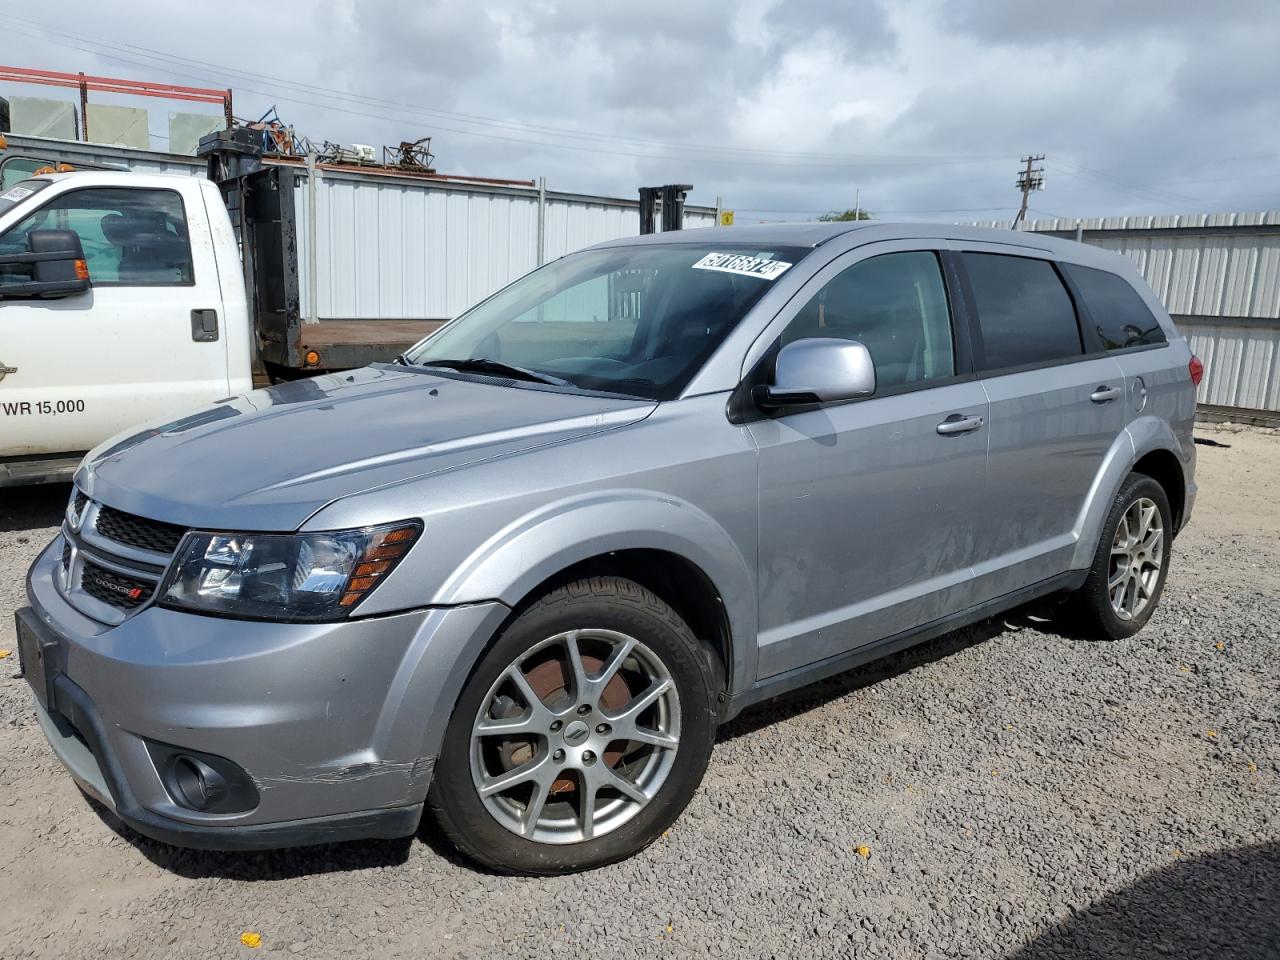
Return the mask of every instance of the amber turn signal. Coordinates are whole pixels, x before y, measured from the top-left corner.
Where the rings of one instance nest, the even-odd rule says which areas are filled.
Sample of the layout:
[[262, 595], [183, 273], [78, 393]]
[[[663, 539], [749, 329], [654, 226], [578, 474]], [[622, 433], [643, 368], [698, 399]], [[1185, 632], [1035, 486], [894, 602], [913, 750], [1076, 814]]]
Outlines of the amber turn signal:
[[382, 531], [372, 537], [355, 567], [339, 604], [344, 608], [350, 608], [358, 602], [368, 593], [389, 573], [408, 551], [421, 533], [421, 527], [416, 524], [407, 524]]
[[74, 264], [75, 273], [77, 279], [86, 281], [90, 279], [89, 271], [85, 259], [75, 259]]

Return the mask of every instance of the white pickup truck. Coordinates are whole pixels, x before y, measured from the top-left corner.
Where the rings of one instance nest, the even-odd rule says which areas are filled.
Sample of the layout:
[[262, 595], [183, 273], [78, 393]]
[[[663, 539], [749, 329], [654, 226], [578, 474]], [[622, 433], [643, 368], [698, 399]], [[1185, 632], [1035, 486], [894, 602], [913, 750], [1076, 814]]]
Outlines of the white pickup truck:
[[219, 191], [214, 183], [192, 177], [87, 171], [38, 176], [10, 187], [0, 198], [0, 486], [68, 477], [88, 448], [130, 425], [167, 416], [251, 388], [252, 333], [237, 243]]
[[[163, 418], [252, 388], [255, 369], [262, 378], [281, 379], [390, 359], [439, 325], [439, 320], [300, 322], [295, 271], [279, 267], [284, 258], [266, 251], [295, 248], [292, 220], [266, 210], [255, 223], [255, 197], [278, 198], [277, 169], [222, 184], [191, 176], [91, 170], [33, 175], [0, 192], [0, 487], [68, 478], [86, 450], [127, 426]], [[258, 247], [242, 254], [227, 206], [232, 195], [242, 234]]]

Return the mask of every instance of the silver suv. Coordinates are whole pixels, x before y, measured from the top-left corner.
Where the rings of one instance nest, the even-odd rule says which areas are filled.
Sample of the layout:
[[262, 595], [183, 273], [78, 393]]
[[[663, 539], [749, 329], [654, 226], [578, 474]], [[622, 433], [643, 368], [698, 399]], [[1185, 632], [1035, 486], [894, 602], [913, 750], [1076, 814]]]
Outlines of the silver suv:
[[29, 606], [17, 612], [20, 649], [41, 726], [77, 782], [139, 832], [183, 846], [234, 849], [412, 835], [425, 811], [468, 856], [499, 870], [550, 874], [597, 866], [634, 854], [671, 825], [699, 786], [718, 726], [748, 705], [1046, 594], [1064, 594], [1082, 629], [1100, 638], [1128, 637], [1146, 624], [1162, 594], [1174, 534], [1187, 522], [1195, 495], [1192, 427], [1200, 365], [1150, 290], [1120, 256], [1048, 237], [954, 227], [828, 224], [701, 230], [611, 242], [562, 258], [507, 286], [391, 363], [260, 390], [104, 444], [80, 466], [62, 530], [29, 571]]

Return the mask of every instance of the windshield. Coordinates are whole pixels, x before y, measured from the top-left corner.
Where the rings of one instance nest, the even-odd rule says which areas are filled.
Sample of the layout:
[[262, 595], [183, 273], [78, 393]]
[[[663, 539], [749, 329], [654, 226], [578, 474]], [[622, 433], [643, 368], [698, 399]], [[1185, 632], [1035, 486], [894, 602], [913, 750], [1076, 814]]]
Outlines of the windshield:
[[7, 213], [14, 207], [40, 190], [50, 185], [51, 181], [47, 180], [28, 179], [13, 185], [0, 194], [0, 215]]
[[770, 287], [810, 249], [793, 247], [747, 248], [739, 243], [639, 245], [585, 251], [564, 257], [519, 280], [450, 323], [405, 354], [410, 364], [481, 359], [564, 382], [571, 387], [663, 400], [675, 398], [721, 342]]

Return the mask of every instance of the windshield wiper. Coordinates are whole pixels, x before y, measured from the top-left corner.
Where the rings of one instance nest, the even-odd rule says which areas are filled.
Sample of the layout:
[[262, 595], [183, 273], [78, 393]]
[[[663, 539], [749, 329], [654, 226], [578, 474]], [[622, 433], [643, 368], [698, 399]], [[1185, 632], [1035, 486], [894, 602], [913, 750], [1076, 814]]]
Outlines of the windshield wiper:
[[486, 358], [470, 358], [466, 359], [430, 359], [421, 361], [420, 365], [427, 367], [439, 367], [464, 372], [490, 373], [523, 380], [558, 386], [568, 386], [569, 381], [536, 371]]

